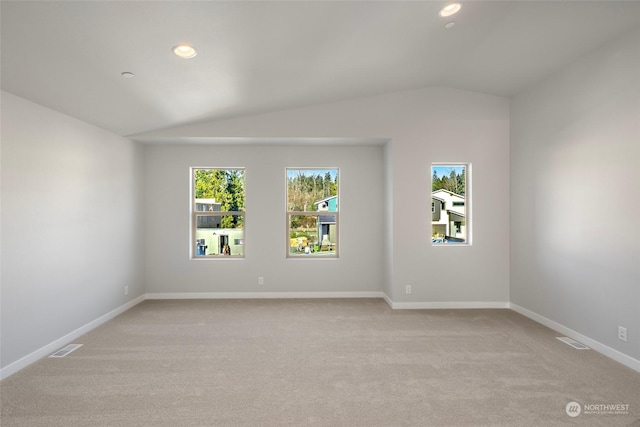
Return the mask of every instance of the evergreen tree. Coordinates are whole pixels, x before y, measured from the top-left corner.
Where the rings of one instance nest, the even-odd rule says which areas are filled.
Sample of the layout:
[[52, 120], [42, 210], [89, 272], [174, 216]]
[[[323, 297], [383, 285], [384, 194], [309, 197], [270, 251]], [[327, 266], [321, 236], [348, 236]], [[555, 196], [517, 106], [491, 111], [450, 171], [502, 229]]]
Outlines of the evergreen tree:
[[[316, 208], [314, 203], [325, 198], [333, 195], [337, 195], [338, 183], [338, 176], [332, 179], [330, 171], [323, 175], [312, 170], [299, 170], [297, 175], [288, 177], [287, 187], [287, 207], [289, 211], [314, 211]], [[315, 228], [315, 217], [292, 216], [291, 228]]]
[[433, 171], [432, 182], [432, 191], [435, 191], [443, 188], [441, 179], [439, 178], [435, 170]]
[[466, 185], [465, 169], [456, 173], [455, 169], [451, 169], [448, 176], [446, 175], [439, 177], [434, 168], [432, 178], [432, 191], [443, 189], [459, 195], [464, 196]]
[[[234, 212], [237, 211], [244, 211], [245, 193], [244, 184], [244, 171], [234, 170], [226, 171], [226, 185], [224, 199], [221, 207], [222, 211]], [[243, 228], [243, 216], [237, 216], [224, 216], [221, 224], [223, 228]]]

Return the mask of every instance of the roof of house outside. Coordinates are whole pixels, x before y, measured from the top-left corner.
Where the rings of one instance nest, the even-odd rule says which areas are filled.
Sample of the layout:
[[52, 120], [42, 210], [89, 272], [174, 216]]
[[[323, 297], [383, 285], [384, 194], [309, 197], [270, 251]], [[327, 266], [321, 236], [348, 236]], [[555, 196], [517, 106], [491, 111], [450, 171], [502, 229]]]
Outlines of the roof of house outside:
[[315, 202], [314, 201], [314, 205], [316, 205], [325, 201], [327, 201], [338, 197], [337, 195], [333, 195], [322, 199]]
[[466, 196], [462, 195], [452, 192], [448, 190], [443, 189], [440, 189], [432, 191], [432, 196], [437, 193], [442, 192], [446, 193], [452, 196], [458, 197], [462, 199], [466, 198], [464, 197]]

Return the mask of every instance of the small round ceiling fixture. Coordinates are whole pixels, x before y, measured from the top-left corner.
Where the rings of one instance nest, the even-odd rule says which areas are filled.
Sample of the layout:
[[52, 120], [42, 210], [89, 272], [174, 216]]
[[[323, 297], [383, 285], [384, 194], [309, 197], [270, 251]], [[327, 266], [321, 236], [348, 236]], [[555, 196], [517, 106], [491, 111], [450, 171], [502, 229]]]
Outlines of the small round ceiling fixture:
[[439, 15], [442, 17], [447, 17], [451, 16], [460, 11], [461, 7], [461, 3], [449, 3], [440, 10]]
[[451, 21], [445, 24], [445, 29], [450, 29], [454, 27], [455, 25], [455, 21]]
[[123, 78], [133, 78], [135, 76], [134, 73], [130, 72], [122, 72], [121, 75]]
[[173, 47], [172, 50], [175, 55], [181, 58], [188, 59], [195, 57], [197, 55], [197, 51], [189, 44], [185, 43], [181, 43]]

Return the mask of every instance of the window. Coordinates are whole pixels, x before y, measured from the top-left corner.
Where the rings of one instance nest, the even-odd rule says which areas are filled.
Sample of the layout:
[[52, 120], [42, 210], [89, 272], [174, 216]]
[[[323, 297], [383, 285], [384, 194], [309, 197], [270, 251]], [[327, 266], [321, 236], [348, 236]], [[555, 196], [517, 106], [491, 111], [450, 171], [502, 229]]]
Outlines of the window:
[[192, 168], [192, 202], [191, 206], [192, 216], [192, 258], [244, 258], [245, 189], [244, 169], [236, 168], [225, 169], [205, 168]]
[[470, 224], [468, 203], [470, 175], [470, 164], [460, 163], [434, 163], [431, 168], [432, 206], [432, 244], [436, 245], [451, 244], [470, 244]]
[[338, 181], [339, 171], [335, 168], [308, 168], [304, 169], [296, 168], [287, 168], [287, 257], [313, 257], [334, 258], [338, 257], [339, 189]]

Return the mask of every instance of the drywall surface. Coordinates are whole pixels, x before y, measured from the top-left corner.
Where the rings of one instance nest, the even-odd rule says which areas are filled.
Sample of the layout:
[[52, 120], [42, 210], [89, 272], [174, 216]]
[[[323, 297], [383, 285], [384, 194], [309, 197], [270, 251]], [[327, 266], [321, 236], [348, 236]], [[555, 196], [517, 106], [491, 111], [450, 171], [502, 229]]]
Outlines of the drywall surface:
[[[384, 220], [384, 195], [383, 146], [336, 146], [327, 148], [320, 146], [241, 146], [162, 145], [146, 147], [146, 197], [145, 208], [147, 293], [227, 292], [381, 292], [384, 278], [383, 245], [387, 225]], [[219, 257], [214, 259], [190, 259], [190, 205], [191, 167], [245, 168], [246, 205], [244, 244], [245, 259]], [[286, 167], [339, 168], [339, 258], [286, 258], [289, 240], [286, 231]], [[265, 283], [258, 285], [258, 277], [263, 277]]]
[[[2, 92], [2, 121], [1, 196], [2, 200], [1, 251], [1, 362], [4, 367], [79, 328], [143, 293], [141, 200], [142, 170], [142, 151], [138, 144], [8, 93]], [[124, 286], [129, 286], [129, 296], [124, 295]]]
[[[640, 223], [636, 220], [640, 206], [640, 66], [640, 32], [636, 31], [592, 53], [533, 87], [512, 101], [511, 160], [511, 301], [516, 304], [634, 358], [640, 360]], [[628, 327], [628, 340], [625, 344], [617, 338], [618, 325]]]
[[[266, 251], [263, 239], [273, 238], [276, 250], [265, 255], [280, 279], [273, 285], [282, 290], [303, 289], [307, 291], [370, 289], [381, 289], [395, 301], [424, 303], [441, 302], [508, 303], [509, 251], [509, 101], [504, 98], [444, 88], [434, 87], [234, 119], [185, 126], [138, 136], [141, 140], [172, 143], [213, 138], [220, 144], [203, 149], [172, 148], [167, 151], [154, 147], [147, 148], [147, 195], [161, 198], [168, 187], [172, 195], [166, 206], [170, 212], [149, 211], [147, 228], [174, 227], [168, 248], [152, 249], [147, 262], [147, 286], [150, 291], [178, 292], [182, 289], [223, 291], [244, 289], [256, 291], [257, 278], [265, 268], [247, 269], [249, 258]], [[336, 164], [342, 167], [341, 221], [354, 221], [341, 227], [341, 259], [330, 267], [333, 285], [324, 283], [312, 273], [306, 285], [294, 286], [292, 278], [323, 268], [285, 260], [281, 241], [284, 230], [283, 208], [284, 186], [282, 180], [283, 168], [302, 163], [306, 165]], [[187, 262], [188, 250], [187, 214], [188, 207], [186, 175], [187, 167], [195, 164], [247, 166], [247, 199], [253, 210], [247, 214], [247, 236], [265, 233], [259, 240], [247, 237], [247, 261], [223, 264]], [[472, 164], [472, 197], [473, 245], [458, 247], [433, 247], [431, 243], [431, 166], [432, 162], [468, 162]], [[382, 152], [376, 151], [375, 159], [358, 161], [360, 147], [346, 154], [332, 140], [348, 141], [388, 141]], [[270, 197], [268, 202], [251, 191], [257, 180]], [[165, 271], [167, 263], [178, 268], [169, 280], [153, 270]], [[262, 142], [274, 143], [279, 137], [289, 145], [285, 148], [260, 147]], [[386, 250], [370, 255], [371, 244], [362, 244], [363, 239]], [[360, 270], [367, 280], [354, 282], [354, 272]], [[324, 148], [300, 148], [315, 139], [314, 145]], [[405, 285], [412, 285], [412, 295], [405, 294]], [[375, 270], [375, 281], [366, 272], [369, 268]], [[377, 180], [370, 176], [370, 168], [376, 168]], [[356, 197], [363, 190], [374, 197]], [[369, 188], [371, 182], [377, 182], [378, 189]], [[175, 282], [179, 277], [190, 279], [186, 282]], [[240, 286], [231, 279], [241, 277]], [[172, 176], [161, 180], [163, 172]], [[385, 263], [382, 271], [376, 263]], [[218, 280], [214, 272], [223, 272]], [[203, 283], [191, 283], [195, 278]]]

